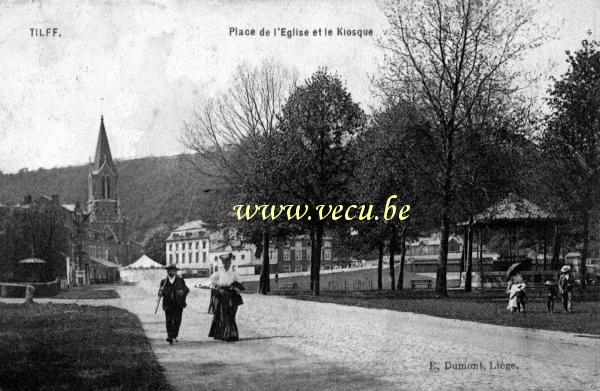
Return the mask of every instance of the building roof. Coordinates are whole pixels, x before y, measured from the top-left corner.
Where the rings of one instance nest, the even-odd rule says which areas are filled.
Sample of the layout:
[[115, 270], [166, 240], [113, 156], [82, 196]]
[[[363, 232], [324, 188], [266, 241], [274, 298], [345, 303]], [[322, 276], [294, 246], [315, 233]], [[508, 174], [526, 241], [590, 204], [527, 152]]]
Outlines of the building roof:
[[95, 257], [89, 257], [92, 261], [96, 262], [106, 267], [111, 268], [119, 268], [120, 266], [110, 261]]
[[[496, 226], [507, 225], [517, 226], [541, 224], [551, 224], [564, 222], [558, 216], [545, 210], [539, 206], [529, 201], [514, 194], [510, 195], [484, 211], [474, 216], [473, 221], [476, 225], [492, 225]], [[465, 225], [469, 222], [464, 222], [460, 225]]]
[[184, 224], [175, 229], [173, 232], [185, 231], [190, 230], [197, 230], [201, 229], [206, 231], [205, 224], [202, 220], [194, 220], [196, 221], [191, 221]]
[[109, 165], [113, 171], [117, 171], [113, 161], [103, 120], [103, 116], [101, 116], [101, 121], [98, 139], [95, 154], [95, 156], [93, 164], [93, 168], [95, 171], [101, 169], [104, 164], [105, 163]]
[[157, 269], [164, 268], [164, 265], [161, 264], [151, 259], [151, 258], [144, 254], [138, 260], [131, 264], [123, 268], [124, 269], [128, 270], [135, 269]]

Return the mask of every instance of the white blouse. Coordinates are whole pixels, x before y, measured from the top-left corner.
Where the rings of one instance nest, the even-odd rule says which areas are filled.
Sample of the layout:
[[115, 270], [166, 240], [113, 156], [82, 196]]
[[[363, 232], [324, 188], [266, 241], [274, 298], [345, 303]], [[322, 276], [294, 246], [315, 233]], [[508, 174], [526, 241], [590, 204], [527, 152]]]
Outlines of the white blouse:
[[225, 272], [224, 268], [220, 268], [218, 271], [213, 273], [209, 278], [209, 283], [211, 287], [222, 286], [230, 286], [234, 281], [241, 282], [238, 274], [234, 272], [231, 268]]

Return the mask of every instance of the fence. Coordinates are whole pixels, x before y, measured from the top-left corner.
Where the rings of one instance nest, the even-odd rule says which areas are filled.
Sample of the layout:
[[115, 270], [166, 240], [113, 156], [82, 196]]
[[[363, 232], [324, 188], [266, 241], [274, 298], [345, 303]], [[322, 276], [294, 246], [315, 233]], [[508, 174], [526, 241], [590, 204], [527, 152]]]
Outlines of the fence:
[[[60, 291], [61, 287], [60, 278], [55, 279], [57, 280], [45, 283], [4, 283], [0, 282], [0, 297], [27, 297], [29, 295], [37, 297], [49, 297], [57, 295]], [[28, 292], [31, 287], [33, 289]]]
[[333, 280], [328, 282], [326, 290], [331, 291], [361, 291], [374, 290], [374, 285], [372, 280], [368, 279], [369, 280]]

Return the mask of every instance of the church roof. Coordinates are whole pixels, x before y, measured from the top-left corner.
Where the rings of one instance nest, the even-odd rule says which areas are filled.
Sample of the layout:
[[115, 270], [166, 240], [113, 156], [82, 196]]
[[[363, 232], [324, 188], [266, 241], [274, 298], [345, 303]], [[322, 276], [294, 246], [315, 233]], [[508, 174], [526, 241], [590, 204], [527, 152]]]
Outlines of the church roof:
[[105, 162], [114, 170], [115, 166], [113, 161], [103, 120], [103, 116], [101, 116], [101, 121], [98, 139], [95, 154], [93, 165], [93, 169], [97, 170], [101, 169]]

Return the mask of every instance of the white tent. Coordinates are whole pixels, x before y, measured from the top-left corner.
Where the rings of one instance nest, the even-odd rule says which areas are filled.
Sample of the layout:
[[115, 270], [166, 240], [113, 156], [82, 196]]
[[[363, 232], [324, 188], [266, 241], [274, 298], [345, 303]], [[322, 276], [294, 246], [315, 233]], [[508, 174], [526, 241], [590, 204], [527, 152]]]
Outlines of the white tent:
[[165, 266], [153, 260], [146, 255], [142, 255], [137, 261], [123, 268], [123, 269], [127, 270], [148, 269], [164, 269]]

